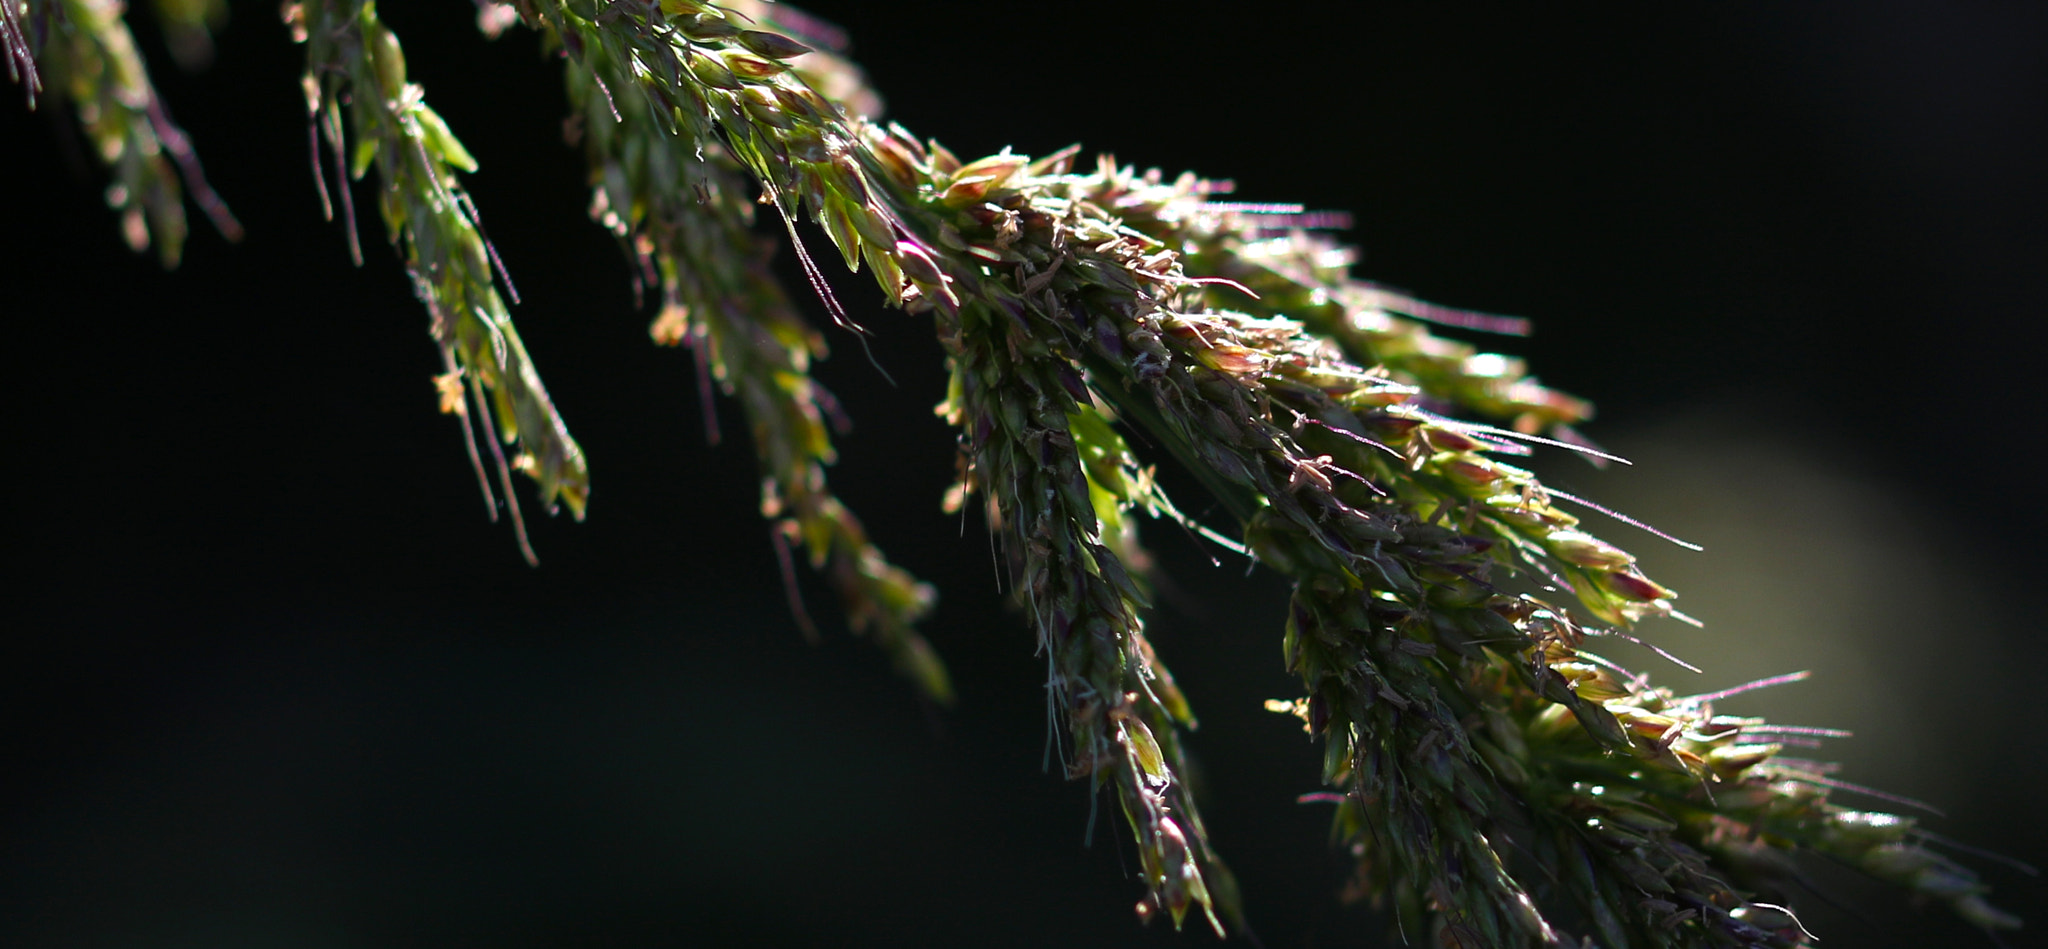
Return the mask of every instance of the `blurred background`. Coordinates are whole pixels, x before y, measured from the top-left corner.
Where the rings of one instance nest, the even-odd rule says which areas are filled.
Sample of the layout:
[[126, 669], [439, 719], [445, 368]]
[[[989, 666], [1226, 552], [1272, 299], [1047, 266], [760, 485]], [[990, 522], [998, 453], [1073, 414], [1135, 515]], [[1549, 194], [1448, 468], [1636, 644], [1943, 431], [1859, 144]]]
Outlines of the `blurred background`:
[[[842, 332], [822, 375], [857, 421], [833, 477], [888, 554], [942, 589], [926, 631], [955, 673], [959, 706], [930, 709], [842, 627], [821, 583], [802, 581], [826, 639], [807, 646], [785, 607], [746, 444], [705, 445], [689, 354], [652, 347], [614, 244], [588, 221], [579, 153], [562, 145], [560, 74], [527, 33], [480, 40], [468, 2], [384, 6], [433, 105], [483, 163], [468, 183], [525, 300], [514, 317], [594, 470], [589, 522], [537, 518], [537, 571], [483, 514], [454, 422], [436, 413], [425, 315], [370, 220], [359, 272], [309, 180], [297, 50], [266, 3], [238, 4], [212, 70], [180, 74], [144, 15], [137, 30], [162, 92], [250, 235], [231, 247], [198, 225], [179, 271], [127, 252], [68, 112], [0, 88], [0, 305], [7, 327], [9, 626], [0, 785], [0, 944], [28, 947], [274, 947], [786, 945], [1210, 945], [1213, 936], [1136, 923], [1134, 859], [1108, 824], [1085, 846], [1086, 788], [1044, 773], [1043, 665], [995, 590], [985, 533], [937, 510], [952, 469], [938, 349], [920, 320], [866, 306], [889, 387]], [[1489, 341], [1602, 407], [1588, 433], [1639, 463], [1600, 473], [1568, 457], [1540, 462], [1546, 477], [1706, 546], [1694, 555], [1616, 523], [1595, 527], [1637, 551], [1706, 629], [1661, 622], [1642, 633], [1706, 668], [1699, 677], [1625, 649], [1616, 657], [1702, 692], [1798, 668], [1816, 678], [1723, 703], [1727, 711], [1857, 731], [1828, 749], [1853, 779], [1935, 803], [1939, 833], [2048, 864], [2041, 396], [2048, 265], [2048, 6], [1994, 2], [1616, 5], [1546, 15], [1512, 4], [1262, 6], [1044, 0], [1030, 5], [815, 2], [808, 9], [846, 28], [894, 118], [970, 157], [1008, 145], [1038, 155], [1076, 141], [1141, 165], [1236, 179], [1240, 197], [1354, 211], [1362, 274], [1450, 305], [1535, 317], [1535, 337]], [[1277, 651], [1284, 589], [1158, 530], [1151, 538], [1172, 578], [1155, 639], [1204, 719], [1195, 741], [1212, 835], [1241, 878], [1251, 924], [1271, 948], [1398, 945], [1368, 911], [1340, 906], [1324, 808], [1293, 803], [1317, 785], [1317, 749], [1259, 701], [1297, 694]], [[1823, 865], [1802, 914], [1828, 946], [1990, 946], [1977, 932]], [[2002, 905], [2033, 917], [2008, 946], [2046, 945], [2043, 883], [1977, 859]], [[864, 277], [841, 281], [847, 301], [874, 300]]]

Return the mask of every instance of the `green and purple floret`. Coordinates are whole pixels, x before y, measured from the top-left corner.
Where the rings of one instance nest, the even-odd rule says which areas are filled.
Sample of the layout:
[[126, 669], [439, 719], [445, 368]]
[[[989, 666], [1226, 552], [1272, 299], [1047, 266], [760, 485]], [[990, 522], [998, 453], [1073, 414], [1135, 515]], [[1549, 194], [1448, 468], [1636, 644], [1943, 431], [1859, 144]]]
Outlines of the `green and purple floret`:
[[[959, 477], [944, 503], [984, 508], [1047, 671], [1066, 775], [1113, 791], [1136, 843], [1146, 890], [1139, 914], [1197, 915], [1221, 933], [1240, 924], [1236, 885], [1208, 838], [1183, 776], [1192, 709], [1144, 634], [1149, 590], [1134, 512], [1179, 521], [1290, 577], [1281, 656], [1305, 694], [1268, 703], [1320, 739], [1337, 837], [1358, 862], [1349, 890], [1446, 946], [1787, 947], [1813, 941], [1787, 905], [1801, 851], [1832, 856], [1991, 930], [2019, 924], [1984, 901], [1985, 887], [1905, 818], [1832, 804], [1830, 766], [1783, 753], [1838, 733], [1716, 714], [1717, 694], [1680, 696], [1583, 649], [1586, 640], [1673, 613], [1674, 595], [1560, 505], [1606, 512], [1503, 460], [1549, 444], [1607, 459], [1574, 431], [1591, 406], [1538, 384], [1518, 361], [1435, 335], [1425, 321], [1517, 331], [1520, 321], [1443, 309], [1350, 277], [1351, 253], [1311, 229], [1329, 220], [1293, 207], [1222, 202], [1228, 184], [1076, 159], [1078, 148], [1035, 159], [1005, 152], [970, 162], [875, 117], [880, 107], [853, 66], [817, 46], [816, 27], [785, 7], [669, 0], [520, 0], [483, 9], [489, 30], [523, 21], [566, 57], [573, 136], [589, 156], [593, 217], [620, 240], [640, 290], [657, 294], [656, 342], [692, 347], [704, 383], [738, 400], [752, 434], [775, 544], [825, 572], [848, 616], [932, 699], [952, 696], [943, 665], [915, 629], [934, 593], [884, 557], [827, 482], [834, 406], [808, 373], [826, 347], [770, 271], [754, 208], [771, 205], [834, 320], [858, 334], [799, 238], [800, 218], [819, 224], [850, 270], [867, 269], [889, 304], [931, 318], [952, 370], [941, 414], [960, 431]], [[380, 215], [409, 269], [444, 361], [442, 408], [460, 418], [489, 501], [486, 451], [516, 523], [509, 471], [530, 475], [546, 504], [584, 513], [588, 470], [508, 318], [512, 290], [458, 178], [477, 164], [407, 78], [399, 42], [367, 2], [287, 2], [284, 16], [309, 51], [305, 90], [321, 176], [377, 177]], [[182, 134], [151, 123], [148, 85], [112, 3], [0, 0], [9, 68], [34, 94], [40, 65], [77, 104], [116, 177], [138, 246], [153, 232], [170, 263], [183, 232], [175, 177], [157, 154], [182, 155]], [[1131, 431], [1191, 474], [1236, 523], [1198, 526], [1171, 504], [1123, 434]]]

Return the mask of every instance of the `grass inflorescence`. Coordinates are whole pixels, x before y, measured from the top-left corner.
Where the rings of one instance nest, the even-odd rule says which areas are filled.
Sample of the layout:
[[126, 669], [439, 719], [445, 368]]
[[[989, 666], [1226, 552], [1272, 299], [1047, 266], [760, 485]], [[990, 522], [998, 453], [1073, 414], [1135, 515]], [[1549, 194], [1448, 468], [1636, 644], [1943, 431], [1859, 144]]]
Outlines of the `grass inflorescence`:
[[[1291, 579], [1293, 595], [1274, 625], [1302, 695], [1269, 703], [1321, 739], [1337, 838], [1356, 861], [1348, 891], [1443, 946], [1789, 947], [1813, 942], [1791, 907], [1799, 853], [1825, 854], [1994, 931], [2019, 922], [1984, 901], [1985, 886], [1909, 818], [1837, 805], [1831, 766], [1785, 753], [1832, 733], [1718, 714], [1719, 693], [1681, 695], [1586, 650], [1587, 639], [1675, 613], [1674, 594], [1563, 506], [1605, 511], [1506, 461], [1546, 445], [1612, 461], [1575, 431], [1592, 406], [1540, 384], [1519, 360], [1437, 335], [1430, 323], [1519, 333], [1521, 320], [1441, 308], [1350, 276], [1351, 253], [1315, 230], [1334, 219], [1292, 206], [1227, 203], [1228, 183], [1142, 171], [1071, 149], [1038, 158], [1004, 152], [970, 161], [875, 116], [879, 103], [849, 64], [790, 35], [794, 13], [689, 0], [521, 0], [482, 7], [487, 30], [527, 23], [566, 56], [575, 134], [591, 160], [592, 215], [621, 241], [640, 287], [658, 292], [655, 340], [694, 348], [704, 380], [737, 400], [751, 427], [772, 535], [826, 571], [853, 626], [867, 629], [929, 696], [951, 695], [943, 669], [915, 629], [932, 591], [886, 560], [828, 486], [831, 405], [808, 371], [826, 349], [768, 270], [752, 194], [781, 218], [807, 280], [843, 329], [864, 334], [833, 296], [796, 223], [815, 222], [850, 270], [868, 272], [889, 304], [931, 318], [952, 370], [942, 413], [960, 432], [959, 477], [946, 505], [983, 508], [1044, 661], [1063, 772], [1111, 794], [1136, 844], [1145, 890], [1139, 913], [1241, 926], [1236, 890], [1184, 779], [1194, 711], [1145, 635], [1149, 562], [1135, 536], [1138, 511], [1204, 531]], [[379, 170], [379, 210], [406, 259], [446, 362], [443, 408], [480, 426], [508, 495], [514, 466], [581, 515], [588, 474], [509, 323], [498, 285], [511, 292], [455, 174], [476, 164], [407, 79], [398, 42], [368, 4], [312, 0], [285, 8], [308, 52], [307, 113], [340, 178]], [[81, 104], [136, 85], [90, 79], [124, 62], [108, 20], [30, 61], [18, 52], [37, 4], [5, 8], [10, 68], [34, 90], [35, 64], [54, 66]], [[1178, 513], [1125, 433], [1187, 470], [1230, 518], [1239, 543]], [[125, 155], [142, 125], [108, 125], [109, 163]], [[139, 182], [171, 180], [144, 159]]]
[[[1672, 593], [1643, 574], [1626, 551], [1585, 531], [1530, 472], [1497, 460], [1537, 442], [1583, 443], [1569, 428], [1591, 409], [1528, 378], [1517, 361], [1437, 338], [1411, 315], [1511, 328], [1512, 324], [1433, 309], [1348, 276], [1342, 250], [1252, 210], [1209, 203], [1219, 188], [1188, 177], [1171, 184], [1106, 161], [1076, 174], [1071, 152], [1037, 160], [1006, 153], [964, 163], [937, 144], [826, 104], [737, 20], [711, 5], [673, 1], [658, 5], [532, 4], [543, 22], [587, 21], [638, 63], [637, 77], [669, 110], [676, 134], [728, 149], [786, 218], [808, 214], [856, 269], [865, 264], [890, 302], [933, 315], [955, 367], [948, 412], [967, 442], [961, 491], [985, 498], [1049, 665], [1049, 686], [1067, 727], [1069, 774], [1115, 782], [1143, 862], [1150, 906], [1180, 919], [1190, 905], [1231, 914], [1227, 885], [1172, 764], [1185, 704], [1142, 637], [1143, 590], [1105, 535], [1103, 514], [1136, 504], [1113, 448], [1075, 433], [1108, 429], [1109, 411], [1190, 468], [1238, 518], [1252, 552], [1297, 581], [1287, 621], [1287, 661], [1304, 679], [1303, 717], [1326, 742], [1326, 778], [1343, 792], [1338, 828], [1359, 859], [1359, 891], [1454, 945], [1555, 944], [1571, 930], [1618, 944], [1776, 946], [1806, 941], [1763, 854], [1860, 846], [1912, 868], [1879, 874], [1946, 901], [1981, 926], [2012, 922], [1982, 904], [1974, 878], [1927, 850], [1904, 821], [1888, 824], [1825, 802], [1827, 785], [1777, 754], [1765, 726], [1715, 720], [1709, 700], [1672, 697], [1580, 650], [1586, 631], [1672, 613]], [[1585, 873], [1532, 879], [1523, 854], [1549, 854]], [[1535, 595], [1563, 591], [1583, 614]]]
[[[491, 457], [521, 551], [536, 564], [509, 473], [516, 469], [532, 477], [550, 511], [559, 501], [580, 519], [588, 499], [587, 461], [549, 398], [511, 320], [500, 285], [517, 301], [510, 280], [482, 231], [479, 214], [455, 173], [476, 171], [476, 161], [426, 101], [424, 88], [408, 80], [400, 39], [377, 17], [374, 3], [314, 0], [286, 3], [282, 16], [296, 39], [307, 46], [307, 69], [303, 79], [315, 172], [330, 219], [338, 202], [352, 253], [361, 262], [349, 184], [376, 168], [379, 181], [377, 204], [391, 241], [402, 251], [417, 296], [427, 308], [446, 372], [435, 380], [443, 411], [461, 418], [473, 466], [494, 520], [498, 506], [476, 444], [480, 440]], [[336, 184], [330, 197], [321, 160], [324, 141]], [[507, 460], [505, 445], [518, 453]]]
[[[631, 71], [632, 54], [609, 43], [591, 25], [565, 20], [548, 37], [550, 46], [580, 50], [567, 73], [574, 134], [591, 160], [592, 217], [618, 238], [634, 269], [636, 292], [658, 287], [659, 311], [650, 331], [658, 344], [690, 346], [697, 356], [707, 434], [719, 438], [709, 390], [713, 383], [738, 402], [748, 422], [762, 476], [762, 509], [782, 557], [799, 547], [833, 585], [850, 625], [874, 638], [901, 671], [933, 699], [948, 703], [952, 696], [948, 673], [914, 624], [933, 606], [933, 588], [887, 560], [853, 512], [830, 490], [825, 468], [835, 460], [830, 428], [835, 407], [810, 373], [810, 363], [826, 354], [825, 338], [798, 313], [767, 265], [775, 244], [754, 234], [753, 183], [725, 149], [677, 134]], [[849, 64], [824, 56], [812, 56], [806, 72], [810, 84], [841, 87], [857, 100], [861, 82]]]

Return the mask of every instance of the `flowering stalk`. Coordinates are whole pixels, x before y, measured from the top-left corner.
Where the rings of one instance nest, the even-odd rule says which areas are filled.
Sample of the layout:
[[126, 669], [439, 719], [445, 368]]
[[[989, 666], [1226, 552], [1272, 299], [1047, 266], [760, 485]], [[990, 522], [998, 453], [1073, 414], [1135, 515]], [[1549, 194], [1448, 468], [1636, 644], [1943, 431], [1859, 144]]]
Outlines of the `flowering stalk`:
[[[1515, 586], [1568, 591], [1591, 618], [1619, 632], [1644, 617], [1671, 614], [1672, 593], [1643, 575], [1624, 551], [1586, 533], [1534, 476], [1490, 457], [1586, 415], [1584, 406], [1526, 381], [1515, 363], [1455, 348], [1385, 311], [1424, 309], [1348, 280], [1326, 250], [1307, 240], [1253, 254], [1241, 224], [1216, 228], [1190, 259], [1136, 222], [1166, 222], [1197, 188], [1150, 196], [1134, 184], [1157, 184], [1104, 162], [1094, 174], [1072, 174], [1069, 153], [1035, 162], [1006, 153], [964, 164], [941, 148], [822, 105], [763, 40], [706, 3], [533, 4], [542, 17], [582, 18], [627, 52], [650, 96], [670, 107], [679, 136], [725, 144], [787, 218], [808, 211], [855, 268], [864, 261], [892, 303], [934, 314], [955, 366], [949, 413], [968, 436], [965, 488], [983, 493], [1011, 552], [1074, 744], [1077, 775], [1116, 769], [1156, 905], [1176, 910], [1204, 894], [1191, 886], [1206, 861], [1192, 854], [1175, 874], [1174, 800], [1147, 811], [1144, 792], [1182, 790], [1127, 723], [1158, 733], [1138, 684], [1160, 680], [1134, 618], [1141, 593], [1101, 536], [1095, 493], [1075, 431], [1100, 400], [1187, 466], [1239, 517], [1256, 556], [1296, 579], [1285, 653], [1309, 694], [1293, 705], [1326, 741], [1326, 777], [1343, 791], [1337, 825], [1360, 859], [1362, 889], [1453, 946], [1560, 945], [1574, 929], [1618, 944], [1788, 946], [1807, 941], [1760, 868], [1800, 847], [1846, 854], [1990, 927], [2012, 922], [1982, 904], [1974, 877], [1924, 850], [1905, 823], [1858, 816], [1825, 802], [1826, 780], [1743, 736], [1772, 730], [1712, 718], [1710, 697], [1672, 698], [1578, 650], [1588, 622]], [[1545, 887], [1529, 885], [1517, 852], [1551, 852], [1586, 868]], [[1277, 284], [1274, 300], [1244, 304], [1244, 283]], [[1501, 418], [1512, 430], [1453, 419], [1451, 410]], [[1334, 339], [1315, 334], [1294, 317], [1315, 317]], [[1597, 786], [1585, 780], [1587, 761], [1606, 767]]]
[[[996, 472], [994, 498], [997, 519], [1052, 669], [1047, 687], [1073, 738], [1067, 773], [1114, 786], [1137, 841], [1149, 888], [1147, 907], [1169, 913], [1177, 925], [1195, 904], [1220, 931], [1215, 909], [1234, 916], [1225, 875], [1208, 848], [1200, 823], [1176, 775], [1179, 753], [1172, 729], [1191, 720], [1170, 679], [1156, 669], [1136, 613], [1143, 598], [1114, 553], [1102, 544], [1091, 491], [1066, 420], [1079, 387], [1013, 363], [1001, 348], [1003, 336], [952, 310], [959, 321], [949, 332], [959, 397], [950, 410], [957, 419], [992, 419], [988, 412], [1000, 405], [1002, 424], [991, 422], [970, 447], [971, 469]], [[780, 34], [757, 31], [713, 8], [690, 4], [692, 16], [671, 22], [653, 5], [534, 4], [521, 12], [560, 35], [572, 59], [585, 64], [600, 56], [632, 64], [629, 72], [686, 147], [717, 147], [753, 175], [786, 221], [805, 208], [829, 230], [851, 268], [865, 261], [899, 303], [919, 292], [944, 295], [944, 279], [912, 243], [898, 249], [888, 214], [867, 189], [839, 108], [819, 94], [785, 62], [809, 50]], [[799, 259], [837, 319], [849, 324], [800, 242]]]
[[[1337, 835], [1357, 860], [1354, 890], [1444, 946], [1794, 947], [1814, 942], [1787, 905], [1798, 852], [1824, 853], [1993, 930], [2019, 924], [1984, 900], [1985, 887], [1906, 818], [1838, 806], [1831, 767], [1783, 753], [1833, 733], [1717, 714], [1714, 703], [1741, 690], [1680, 696], [1585, 650], [1586, 639], [1674, 613], [1674, 593], [1641, 573], [1630, 553], [1589, 533], [1563, 503], [1594, 507], [1499, 459], [1559, 442], [1601, 458], [1569, 429], [1592, 409], [1536, 383], [1518, 362], [1435, 336], [1422, 320], [1513, 331], [1517, 321], [1438, 309], [1350, 277], [1348, 252], [1306, 230], [1297, 210], [1213, 202], [1224, 186], [1099, 163], [1077, 172], [1072, 149], [1036, 160], [1007, 152], [968, 162], [893, 125], [813, 84], [847, 72], [796, 65], [809, 49], [772, 25], [700, 0], [517, 0], [517, 16], [548, 31], [568, 56], [604, 220], [664, 292], [657, 337], [688, 342], [749, 415], [765, 477], [764, 508], [828, 567], [857, 623], [872, 600], [883, 639], [903, 662], [922, 587], [887, 565], [824, 485], [826, 403], [805, 371], [822, 346], [767, 277], [748, 229], [747, 178], [784, 220], [807, 277], [837, 321], [852, 328], [797, 234], [798, 216], [819, 223], [850, 269], [865, 267], [893, 306], [931, 315], [953, 370], [943, 413], [961, 430], [960, 478], [947, 503], [982, 500], [1048, 667], [1048, 697], [1063, 729], [1066, 772], [1116, 796], [1138, 848], [1146, 892], [1140, 913], [1238, 923], [1234, 884], [1211, 846], [1182, 776], [1191, 709], [1144, 635], [1145, 559], [1130, 530], [1136, 510], [1183, 521], [1118, 432], [1120, 425], [1186, 468], [1238, 523], [1244, 550], [1294, 581], [1282, 646], [1305, 694], [1270, 704], [1321, 737]], [[380, 206], [430, 311], [447, 366], [443, 406], [522, 446], [521, 465], [581, 515], [585, 471], [504, 316], [488, 247], [453, 172], [475, 164], [406, 80], [397, 42], [367, 6], [324, 0], [286, 10], [309, 49], [308, 110], [342, 166], [344, 112], [357, 142], [352, 174], [380, 168]]]
[[70, 99], [93, 150], [115, 177], [106, 192], [107, 203], [120, 214], [122, 235], [138, 254], [154, 244], [164, 268], [178, 265], [187, 231], [184, 189], [221, 234], [232, 241], [241, 239], [241, 226], [207, 184], [186, 134], [173, 123], [156, 93], [123, 16], [124, 4], [117, 0], [0, 0], [0, 45], [4, 45], [11, 77], [24, 83], [31, 108], [42, 85], [38, 61], [55, 89]]
[[[378, 206], [393, 244], [401, 245], [417, 296], [426, 305], [446, 372], [435, 379], [444, 412], [461, 418], [470, 458], [494, 520], [497, 508], [470, 423], [481, 427], [523, 555], [535, 563], [509, 473], [516, 468], [536, 480], [544, 504], [566, 503], [576, 518], [583, 517], [588, 491], [587, 463], [549, 398], [513, 325], [496, 283], [501, 280], [516, 303], [516, 294], [482, 231], [477, 211], [454, 172], [476, 170], [477, 163], [425, 100], [423, 88], [408, 81], [400, 41], [376, 16], [374, 3], [337, 0], [286, 3], [283, 15], [296, 40], [307, 45], [307, 68], [303, 82], [323, 204], [333, 218], [317, 145], [328, 144], [351, 252], [360, 264], [348, 179], [361, 179], [374, 163], [379, 175]], [[343, 176], [347, 140], [355, 143]], [[518, 453], [509, 463], [502, 450], [513, 445]]]
[[1219, 911], [1236, 922], [1235, 887], [1207, 841], [1198, 814], [1179, 775], [1184, 769], [1178, 731], [1195, 725], [1186, 702], [1145, 639], [1140, 616], [1146, 597], [1117, 550], [1123, 509], [1138, 499], [1134, 460], [1088, 399], [1079, 375], [1038, 336], [1003, 311], [971, 304], [941, 324], [953, 371], [950, 397], [941, 410], [967, 434], [966, 461], [956, 500], [977, 492], [987, 497], [990, 521], [1011, 558], [1013, 582], [1028, 609], [1042, 655], [1047, 656], [1049, 700], [1059, 709], [1072, 747], [1066, 756], [1066, 775], [1113, 785], [1137, 846], [1148, 895], [1140, 914], [1166, 910], [1178, 928], [1190, 906], [1199, 906], [1220, 935]]
[[[591, 162], [592, 216], [618, 237], [636, 267], [636, 290], [647, 277], [660, 285], [661, 308], [651, 333], [661, 345], [688, 344], [697, 352], [707, 430], [716, 441], [717, 428], [709, 391], [711, 379], [738, 402], [748, 421], [762, 475], [763, 515], [770, 519], [779, 553], [799, 544], [834, 586], [851, 627], [874, 637], [900, 670], [934, 700], [949, 702], [953, 693], [944, 666], [914, 626], [935, 600], [932, 588], [890, 562], [869, 539], [859, 519], [830, 491], [824, 469], [835, 457], [826, 420], [834, 407], [809, 373], [810, 362], [827, 354], [823, 337], [798, 314], [768, 267], [768, 250], [753, 233], [752, 184], [723, 148], [674, 135], [620, 54], [585, 21], [563, 21], [570, 34], [549, 33], [550, 44], [582, 50], [567, 73], [574, 124]], [[807, 80], [856, 93], [861, 86], [851, 67], [814, 55]]]

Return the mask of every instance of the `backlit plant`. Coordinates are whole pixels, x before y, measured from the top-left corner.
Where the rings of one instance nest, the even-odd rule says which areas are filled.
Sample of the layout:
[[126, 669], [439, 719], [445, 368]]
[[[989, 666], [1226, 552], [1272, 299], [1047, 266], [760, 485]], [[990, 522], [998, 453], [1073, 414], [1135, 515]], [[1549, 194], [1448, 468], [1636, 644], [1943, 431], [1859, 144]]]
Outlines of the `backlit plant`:
[[[1236, 888], [1181, 776], [1194, 711], [1144, 634], [1149, 595], [1138, 515], [1174, 521], [1291, 578], [1294, 593], [1275, 625], [1302, 695], [1268, 703], [1319, 738], [1338, 838], [1357, 862], [1348, 890], [1443, 946], [1800, 946], [1812, 941], [1788, 905], [1799, 852], [1826, 854], [1991, 930], [2018, 926], [1908, 818], [1836, 805], [1830, 766], [1785, 753], [1835, 733], [1718, 714], [1719, 693], [1680, 695], [1585, 650], [1585, 641], [1675, 613], [1674, 596], [1570, 511], [1593, 511], [1641, 527], [1505, 461], [1544, 446], [1609, 459], [1574, 430], [1591, 407], [1537, 383], [1518, 361], [1436, 335], [1428, 323], [1519, 333], [1520, 321], [1434, 307], [1350, 276], [1350, 252], [1317, 232], [1332, 219], [1291, 206], [1227, 202], [1227, 185], [1063, 152], [962, 158], [877, 116], [879, 100], [800, 13], [755, 2], [520, 0], [479, 7], [485, 32], [528, 27], [564, 57], [572, 134], [588, 158], [592, 218], [616, 237], [654, 318], [653, 341], [692, 349], [704, 384], [736, 400], [749, 424], [772, 538], [787, 561], [800, 551], [836, 589], [845, 617], [929, 697], [951, 699], [945, 666], [915, 628], [934, 592], [886, 559], [828, 482], [832, 407], [808, 373], [825, 346], [768, 267], [756, 210], [773, 215], [841, 333], [865, 334], [833, 297], [799, 222], [815, 223], [849, 269], [870, 273], [886, 303], [930, 319], [952, 373], [940, 413], [959, 431], [958, 477], [943, 506], [984, 512], [1047, 670], [1064, 770], [1118, 801], [1141, 860], [1141, 914], [1231, 931], [1240, 922]], [[401, 43], [368, 2], [290, 0], [282, 16], [308, 55], [302, 88], [322, 200], [356, 245], [349, 182], [375, 174], [378, 215], [411, 276], [442, 358], [441, 409], [457, 419], [490, 510], [504, 509], [531, 560], [512, 472], [533, 480], [543, 506], [584, 516], [590, 472], [509, 318], [516, 297], [459, 177], [477, 163], [408, 77]], [[159, 103], [114, 0], [0, 0], [0, 46], [31, 106], [67, 100], [113, 179], [108, 194], [129, 243], [175, 266], [185, 234], [185, 194], [229, 238], [240, 232]], [[181, 59], [204, 60], [220, 0], [159, 0], [156, 8]], [[1228, 517], [1205, 525], [1181, 513], [1154, 478], [1157, 463], [1183, 468]]]

